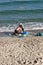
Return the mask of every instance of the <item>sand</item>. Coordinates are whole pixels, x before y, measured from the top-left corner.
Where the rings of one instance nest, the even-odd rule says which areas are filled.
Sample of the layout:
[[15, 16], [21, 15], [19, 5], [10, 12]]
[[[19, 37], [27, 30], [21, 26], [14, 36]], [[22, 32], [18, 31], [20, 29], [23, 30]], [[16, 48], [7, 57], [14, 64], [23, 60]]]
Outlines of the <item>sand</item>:
[[27, 37], [18, 38], [12, 37], [0, 37], [0, 65], [43, 65], [43, 37], [41, 36], [42, 37], [37, 37], [30, 35]]

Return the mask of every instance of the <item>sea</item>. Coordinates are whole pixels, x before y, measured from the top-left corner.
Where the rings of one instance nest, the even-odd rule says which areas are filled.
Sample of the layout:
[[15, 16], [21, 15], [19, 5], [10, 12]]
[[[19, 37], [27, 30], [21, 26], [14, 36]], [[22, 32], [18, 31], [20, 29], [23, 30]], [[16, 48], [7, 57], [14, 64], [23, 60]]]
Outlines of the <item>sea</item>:
[[20, 22], [21, 23], [24, 25], [24, 29], [26, 30], [30, 30], [33, 29], [31, 30], [39, 29], [43, 29], [43, 0], [0, 0], [0, 32], [3, 32], [12, 31], [10, 32], [14, 31], [14, 30]]

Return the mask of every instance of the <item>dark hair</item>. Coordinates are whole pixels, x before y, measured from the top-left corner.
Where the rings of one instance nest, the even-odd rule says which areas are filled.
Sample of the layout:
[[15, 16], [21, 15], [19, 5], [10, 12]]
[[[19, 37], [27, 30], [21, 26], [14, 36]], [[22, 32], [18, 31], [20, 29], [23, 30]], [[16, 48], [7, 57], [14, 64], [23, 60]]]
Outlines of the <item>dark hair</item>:
[[24, 26], [20, 25], [18, 26], [22, 27]]
[[22, 31], [24, 31], [24, 29], [22, 25], [20, 25], [18, 26], [22, 28]]

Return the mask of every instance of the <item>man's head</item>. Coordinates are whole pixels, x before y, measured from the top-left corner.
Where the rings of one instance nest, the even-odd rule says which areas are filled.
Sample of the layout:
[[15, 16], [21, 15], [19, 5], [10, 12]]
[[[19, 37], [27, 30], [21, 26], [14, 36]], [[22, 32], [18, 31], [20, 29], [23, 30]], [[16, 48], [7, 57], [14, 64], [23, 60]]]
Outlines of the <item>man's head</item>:
[[18, 26], [23, 27], [23, 24], [21, 23], [18, 24], [20, 25]]

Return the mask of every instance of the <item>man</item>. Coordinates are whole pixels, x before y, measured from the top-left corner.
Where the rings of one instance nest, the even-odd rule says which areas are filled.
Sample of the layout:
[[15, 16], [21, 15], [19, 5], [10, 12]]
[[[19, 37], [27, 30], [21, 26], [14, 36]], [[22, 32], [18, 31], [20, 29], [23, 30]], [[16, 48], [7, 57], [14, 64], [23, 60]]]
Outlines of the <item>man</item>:
[[12, 35], [18, 35], [22, 33], [23, 30], [24, 32], [24, 29], [22, 23], [20, 23], [17, 27]]

